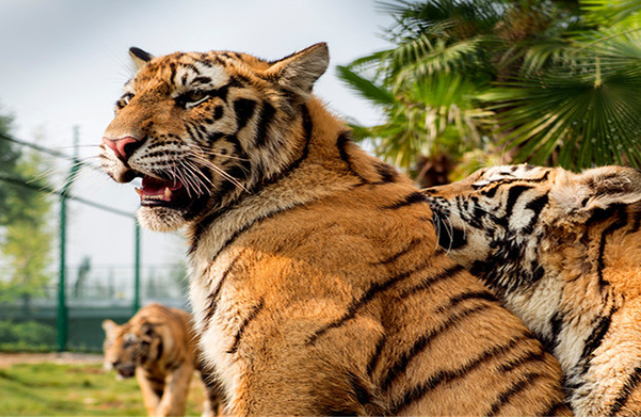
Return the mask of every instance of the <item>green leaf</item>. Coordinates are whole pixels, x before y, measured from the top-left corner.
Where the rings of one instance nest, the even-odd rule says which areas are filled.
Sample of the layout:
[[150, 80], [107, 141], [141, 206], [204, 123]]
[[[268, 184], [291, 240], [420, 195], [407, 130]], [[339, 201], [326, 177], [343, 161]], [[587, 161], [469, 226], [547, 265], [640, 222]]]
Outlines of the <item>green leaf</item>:
[[581, 7], [586, 13], [586, 20], [595, 24], [604, 25], [611, 25], [622, 22], [631, 17], [638, 19], [639, 15], [638, 13], [641, 8], [641, 0], [581, 0]]
[[641, 135], [641, 98], [641, 83], [637, 80], [609, 76], [603, 79], [600, 85], [566, 75], [550, 74], [544, 77], [524, 79], [510, 84], [510, 87], [499, 88], [482, 96], [483, 101], [492, 102], [492, 109], [505, 109], [498, 116], [500, 130], [504, 133], [504, 141], [510, 148], [517, 147], [516, 160], [539, 164], [554, 164], [553, 154], [558, 151], [556, 163], [574, 169], [620, 162], [619, 154], [623, 154], [630, 164], [636, 165], [641, 155], [641, 150], [635, 139]]
[[378, 86], [371, 81], [357, 74], [348, 67], [346, 66], [337, 66], [337, 70], [339, 78], [349, 85], [348, 86], [358, 94], [366, 99], [370, 100], [377, 105], [389, 105], [394, 103], [395, 99], [393, 94], [384, 88]]

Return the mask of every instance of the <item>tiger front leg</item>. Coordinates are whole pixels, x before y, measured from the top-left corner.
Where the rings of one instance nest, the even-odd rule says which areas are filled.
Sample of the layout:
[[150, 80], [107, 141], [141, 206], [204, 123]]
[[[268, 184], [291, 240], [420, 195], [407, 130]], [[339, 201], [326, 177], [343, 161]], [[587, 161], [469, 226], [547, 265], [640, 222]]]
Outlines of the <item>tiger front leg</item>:
[[165, 380], [165, 390], [160, 400], [157, 410], [157, 416], [162, 417], [176, 417], [185, 415], [186, 405], [191, 380], [194, 370], [193, 366], [186, 363], [168, 374]]
[[159, 416], [157, 410], [162, 396], [164, 392], [165, 384], [163, 380], [159, 380], [154, 377], [150, 377], [148, 373], [141, 366], [136, 369], [136, 377], [143, 396], [143, 403], [149, 417], [155, 417]]

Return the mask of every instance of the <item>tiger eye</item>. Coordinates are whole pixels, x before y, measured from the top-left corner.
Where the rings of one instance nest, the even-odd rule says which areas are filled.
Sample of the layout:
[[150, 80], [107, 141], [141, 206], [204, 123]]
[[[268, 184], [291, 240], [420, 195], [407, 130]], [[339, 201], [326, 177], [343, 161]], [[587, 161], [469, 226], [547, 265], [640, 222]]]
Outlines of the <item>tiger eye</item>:
[[177, 105], [185, 109], [196, 106], [200, 104], [205, 102], [210, 96], [208, 92], [196, 90], [193, 90], [180, 95], [175, 99]]
[[192, 91], [187, 94], [186, 100], [190, 102], [197, 102], [205, 98], [207, 94], [201, 91]]

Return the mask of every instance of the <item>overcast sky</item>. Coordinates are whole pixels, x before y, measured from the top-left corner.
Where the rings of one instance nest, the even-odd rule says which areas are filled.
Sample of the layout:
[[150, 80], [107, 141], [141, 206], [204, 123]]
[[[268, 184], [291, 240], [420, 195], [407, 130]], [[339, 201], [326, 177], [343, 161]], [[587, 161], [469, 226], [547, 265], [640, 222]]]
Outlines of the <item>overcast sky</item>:
[[[73, 126], [79, 126], [82, 158], [98, 155], [96, 146], [113, 115], [113, 107], [123, 85], [133, 73], [126, 50], [131, 46], [137, 46], [158, 56], [175, 51], [228, 50], [246, 52], [267, 59], [277, 59], [321, 41], [329, 44], [332, 65], [315, 86], [315, 92], [338, 114], [354, 118], [362, 123], [378, 123], [378, 114], [369, 104], [352, 93], [336, 76], [335, 66], [348, 63], [354, 59], [389, 46], [379, 35], [394, 22], [391, 17], [380, 12], [379, 7], [374, 0], [167, 0], [146, 1], [126, 0], [93, 1], [79, 0], [0, 0], [0, 112], [13, 114], [15, 122], [14, 136], [30, 142], [41, 133], [40, 145], [71, 154]], [[90, 256], [93, 265], [129, 265], [133, 263], [133, 220], [70, 202], [70, 221], [68, 235], [68, 264], [77, 266], [84, 256]], [[99, 173], [84, 169], [81, 178], [74, 186], [72, 194], [133, 213], [139, 204], [132, 185], [118, 185]], [[177, 262], [184, 258], [184, 247], [179, 236], [144, 232], [142, 263], [149, 266]], [[69, 168], [63, 162], [55, 161], [63, 173]]]

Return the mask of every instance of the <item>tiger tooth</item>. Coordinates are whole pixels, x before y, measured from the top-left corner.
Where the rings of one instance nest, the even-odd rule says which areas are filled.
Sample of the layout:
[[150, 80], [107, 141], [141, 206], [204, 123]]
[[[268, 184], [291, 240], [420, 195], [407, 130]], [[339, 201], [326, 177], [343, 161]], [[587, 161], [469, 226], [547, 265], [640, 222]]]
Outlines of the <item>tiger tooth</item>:
[[142, 189], [138, 188], [134, 188], [136, 192], [137, 193], [138, 193], [141, 198], [143, 195]]
[[168, 187], [166, 187], [164, 193], [164, 200], [166, 201], [170, 201], [171, 199], [172, 192], [170, 188]]

